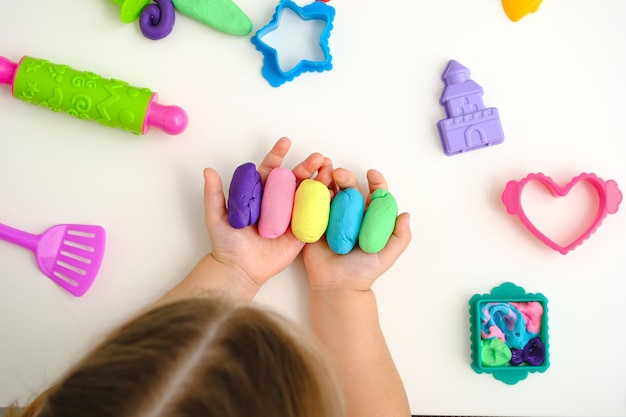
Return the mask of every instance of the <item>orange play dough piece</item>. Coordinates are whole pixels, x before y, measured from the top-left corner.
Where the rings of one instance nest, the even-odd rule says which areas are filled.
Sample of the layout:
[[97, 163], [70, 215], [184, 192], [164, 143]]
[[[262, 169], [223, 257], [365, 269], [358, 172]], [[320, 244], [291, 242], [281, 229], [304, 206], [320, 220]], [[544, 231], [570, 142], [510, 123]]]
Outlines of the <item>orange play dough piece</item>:
[[519, 20], [528, 14], [536, 12], [541, 4], [542, 0], [502, 0], [502, 4], [505, 12], [510, 19], [515, 22]]

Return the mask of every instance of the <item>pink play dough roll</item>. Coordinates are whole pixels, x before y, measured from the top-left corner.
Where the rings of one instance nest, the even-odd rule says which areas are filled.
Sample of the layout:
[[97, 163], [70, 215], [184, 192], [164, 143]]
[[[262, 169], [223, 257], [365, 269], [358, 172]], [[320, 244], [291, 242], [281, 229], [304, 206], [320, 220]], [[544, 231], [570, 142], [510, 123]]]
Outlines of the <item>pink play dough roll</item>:
[[275, 238], [280, 236], [285, 233], [289, 226], [291, 219], [296, 188], [296, 178], [292, 171], [286, 168], [278, 167], [272, 170], [268, 176], [265, 185], [258, 225], [258, 230], [261, 237], [268, 238]]
[[314, 243], [322, 237], [328, 226], [330, 210], [330, 192], [326, 185], [319, 181], [311, 179], [305, 179], [299, 186], [295, 194], [291, 225], [291, 229], [294, 235], [301, 241], [307, 243]]

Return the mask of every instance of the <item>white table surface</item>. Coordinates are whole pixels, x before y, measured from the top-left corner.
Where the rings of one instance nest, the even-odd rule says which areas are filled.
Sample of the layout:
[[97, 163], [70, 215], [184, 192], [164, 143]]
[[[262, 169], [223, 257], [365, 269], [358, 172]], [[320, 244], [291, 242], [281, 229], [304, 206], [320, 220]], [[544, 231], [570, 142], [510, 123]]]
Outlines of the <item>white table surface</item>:
[[[507, 181], [541, 171], [563, 184], [581, 172], [593, 172], [605, 179], [614, 179], [626, 190], [626, 139], [623, 128], [626, 93], [625, 1], [545, 1], [537, 12], [513, 24], [496, 0], [397, 1], [393, 2], [332, 0], [336, 16], [329, 44], [334, 66], [330, 72], [306, 74], [276, 89], [261, 76], [262, 56], [246, 37], [229, 37], [179, 14], [172, 35], [155, 43], [143, 37], [136, 24], [124, 25], [118, 18], [119, 8], [111, 0], [35, 2], [0, 0], [0, 54], [14, 60], [30, 55], [155, 90], [164, 104], [180, 104], [189, 114], [189, 129], [174, 138], [155, 130], [141, 137], [57, 114], [12, 98], [8, 87], [0, 85], [0, 222], [37, 233], [56, 223], [88, 223], [104, 225], [108, 234], [106, 257], [96, 283], [82, 299], [70, 297], [39, 272], [31, 253], [12, 245], [0, 243], [0, 405], [29, 398], [60, 375], [108, 330], [175, 284], [210, 247], [203, 225], [202, 168], [216, 167], [227, 185], [236, 165], [259, 160], [279, 136], [290, 136], [294, 143], [285, 165], [291, 167], [315, 150], [324, 153], [363, 178], [368, 167], [384, 172], [402, 210], [410, 212], [414, 239], [405, 254], [376, 285], [382, 326], [407, 389], [413, 414], [626, 415], [625, 294], [626, 207], [608, 218], [590, 239], [565, 257], [542, 244], [505, 211], [499, 197]], [[510, 387], [470, 368], [468, 299], [475, 293], [486, 293], [504, 281], [512, 281], [531, 292], [542, 292], [549, 300], [551, 368]], [[445, 114], [438, 101], [442, 88], [441, 73], [450, 58], [470, 68], [473, 79], [484, 88], [484, 104], [499, 109], [506, 138], [504, 144], [451, 157], [444, 156], [435, 125]], [[257, 299], [307, 325], [308, 296], [301, 259], [261, 290]], [[255, 25], [252, 34], [269, 22], [278, 3], [274, 0], [237, 0]], [[570, 212], [587, 201], [571, 198]], [[562, 230], [577, 226], [572, 222], [562, 224]]]

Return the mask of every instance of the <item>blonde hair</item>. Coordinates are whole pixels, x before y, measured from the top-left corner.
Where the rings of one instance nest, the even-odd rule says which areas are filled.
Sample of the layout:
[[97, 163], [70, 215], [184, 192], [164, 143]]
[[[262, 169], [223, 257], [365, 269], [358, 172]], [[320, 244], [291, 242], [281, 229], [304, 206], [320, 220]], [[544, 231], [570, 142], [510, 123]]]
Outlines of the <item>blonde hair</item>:
[[310, 338], [295, 331], [291, 324], [277, 314], [246, 305], [233, 305], [216, 299], [194, 298], [168, 304], [150, 311], [121, 327], [77, 364], [64, 378], [45, 392], [19, 414], [14, 408], [8, 416], [36, 417], [210, 417], [260, 416], [269, 417], [332, 417], [345, 415], [339, 388], [327, 362]]

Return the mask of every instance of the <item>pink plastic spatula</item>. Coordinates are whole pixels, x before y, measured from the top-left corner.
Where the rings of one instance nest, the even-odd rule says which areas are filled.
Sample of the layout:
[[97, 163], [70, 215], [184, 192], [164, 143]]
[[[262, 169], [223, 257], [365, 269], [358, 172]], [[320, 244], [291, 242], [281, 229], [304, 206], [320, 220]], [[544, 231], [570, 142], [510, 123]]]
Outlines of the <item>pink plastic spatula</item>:
[[70, 224], [65, 224], [53, 226], [40, 235], [33, 234], [15, 229], [0, 223], [0, 239], [16, 244], [32, 251], [35, 255], [40, 270], [57, 284], [76, 297], [82, 296], [90, 287], [98, 272], [101, 264], [105, 247], [105, 231], [101, 226]]

